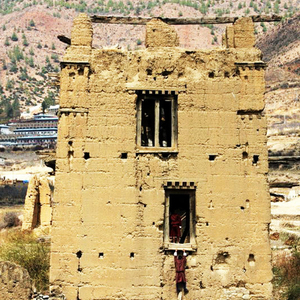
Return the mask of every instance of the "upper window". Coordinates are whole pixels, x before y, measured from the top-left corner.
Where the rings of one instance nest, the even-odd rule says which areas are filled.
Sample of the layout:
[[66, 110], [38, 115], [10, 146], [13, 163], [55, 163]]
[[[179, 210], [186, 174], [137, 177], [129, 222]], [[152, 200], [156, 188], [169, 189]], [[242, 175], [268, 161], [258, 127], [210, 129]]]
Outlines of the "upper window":
[[138, 92], [137, 111], [137, 145], [143, 149], [156, 150], [167, 150], [169, 151], [176, 150], [177, 142], [177, 95], [162, 94], [157, 91], [143, 91]]

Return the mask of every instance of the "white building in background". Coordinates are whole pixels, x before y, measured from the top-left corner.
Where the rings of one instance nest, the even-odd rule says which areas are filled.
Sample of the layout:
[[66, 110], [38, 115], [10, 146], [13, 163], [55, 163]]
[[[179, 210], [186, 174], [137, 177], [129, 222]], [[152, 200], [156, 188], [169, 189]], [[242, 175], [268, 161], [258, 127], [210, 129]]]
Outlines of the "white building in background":
[[54, 106], [50, 106], [47, 110], [48, 114], [53, 115], [57, 115], [59, 109], [59, 105], [52, 105]]
[[56, 143], [57, 135], [57, 127], [58, 117], [54, 115], [47, 114], [37, 114], [31, 119], [22, 120], [15, 122], [10, 123], [7, 125], [1, 125], [0, 140], [0, 145], [9, 146], [37, 146], [37, 145], [49, 147], [54, 147]]
[[0, 134], [12, 134], [12, 132], [10, 130], [8, 125], [0, 125]]

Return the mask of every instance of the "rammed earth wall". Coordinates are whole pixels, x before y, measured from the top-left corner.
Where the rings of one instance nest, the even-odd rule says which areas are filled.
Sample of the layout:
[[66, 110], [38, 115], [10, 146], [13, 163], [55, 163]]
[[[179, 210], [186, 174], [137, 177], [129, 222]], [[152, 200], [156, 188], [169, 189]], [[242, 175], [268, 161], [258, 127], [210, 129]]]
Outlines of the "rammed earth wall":
[[[52, 289], [61, 288], [68, 300], [125, 299], [177, 299], [175, 284], [174, 249], [185, 248], [188, 253], [186, 275], [189, 292], [183, 299], [270, 299], [272, 288], [271, 256], [268, 235], [270, 219], [270, 206], [267, 177], [266, 119], [264, 115], [264, 64], [261, 60], [261, 52], [254, 47], [254, 28], [251, 18], [243, 18], [227, 28], [223, 47], [217, 49], [188, 51], [178, 47], [178, 36], [173, 28], [156, 19], [148, 23], [146, 33], [146, 50], [92, 49], [92, 26], [88, 16], [81, 14], [74, 21], [71, 46], [67, 50], [62, 63], [59, 126], [57, 148], [55, 194], [52, 225], [51, 276]], [[153, 99], [163, 99], [172, 104], [172, 140], [166, 148], [153, 146], [154, 141], [144, 141], [141, 135], [145, 130], [143, 120], [143, 95]], [[171, 243], [169, 239], [169, 218], [172, 196], [177, 190], [188, 199], [189, 236], [183, 244]], [[155, 128], [160, 130], [160, 123], [156, 123]]]

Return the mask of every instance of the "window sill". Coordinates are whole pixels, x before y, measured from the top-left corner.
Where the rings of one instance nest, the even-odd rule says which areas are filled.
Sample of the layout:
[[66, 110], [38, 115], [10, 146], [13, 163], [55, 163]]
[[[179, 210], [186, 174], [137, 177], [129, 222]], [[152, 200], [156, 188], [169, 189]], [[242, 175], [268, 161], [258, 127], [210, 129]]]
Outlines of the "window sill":
[[178, 153], [178, 149], [177, 148], [167, 147], [138, 147], [137, 146], [136, 153], [165, 153], [176, 154]]
[[168, 244], [164, 244], [164, 250], [168, 250], [172, 251], [179, 250], [193, 251], [193, 252], [197, 250], [196, 244], [186, 243], [182, 244], [178, 243], [166, 243]]

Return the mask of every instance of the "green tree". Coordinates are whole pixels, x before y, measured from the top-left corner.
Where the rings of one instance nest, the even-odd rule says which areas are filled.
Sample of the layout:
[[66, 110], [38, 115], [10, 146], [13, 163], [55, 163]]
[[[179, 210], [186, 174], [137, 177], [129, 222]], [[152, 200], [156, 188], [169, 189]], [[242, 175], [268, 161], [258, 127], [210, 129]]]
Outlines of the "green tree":
[[29, 44], [26, 38], [24, 39], [23, 40], [23, 44], [26, 48]]
[[15, 73], [17, 73], [18, 69], [16, 63], [12, 63], [10, 67], [10, 72]]
[[13, 54], [17, 61], [20, 61], [24, 59], [23, 51], [20, 49], [18, 45], [16, 46], [14, 46], [13, 50]]
[[11, 37], [11, 40], [14, 41], [18, 41], [18, 38], [15, 31], [14, 31]]
[[279, 3], [277, 2], [275, 3], [274, 4], [274, 13], [279, 14]]
[[6, 26], [5, 23], [2, 27], [2, 30], [5, 31], [6, 30]]
[[34, 55], [34, 51], [32, 47], [31, 47], [29, 51], [29, 53], [32, 57]]
[[29, 26], [31, 27], [35, 27], [35, 23], [32, 18], [29, 22]]
[[41, 105], [43, 114], [45, 114], [46, 109], [49, 107], [46, 101], [44, 100]]
[[41, 49], [42, 47], [41, 43], [39, 42], [37, 46], [38, 49]]
[[6, 90], [10, 90], [13, 89], [14, 85], [14, 80], [12, 80], [8, 79], [6, 83]]
[[53, 42], [52, 44], [52, 48], [51, 46], [52, 50], [53, 50], [57, 49], [56, 48], [55, 44]]
[[30, 57], [28, 61], [29, 66], [32, 68], [34, 68], [34, 62], [33, 57]]
[[51, 55], [51, 59], [55, 60], [53, 61], [55, 62], [59, 62], [58, 55], [54, 53], [52, 54]]
[[18, 98], [14, 99], [14, 100], [12, 104], [13, 112], [13, 117], [21, 116], [20, 115], [20, 104]]
[[10, 44], [7, 36], [4, 44], [5, 46], [9, 46]]

